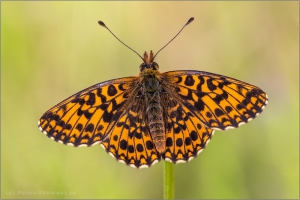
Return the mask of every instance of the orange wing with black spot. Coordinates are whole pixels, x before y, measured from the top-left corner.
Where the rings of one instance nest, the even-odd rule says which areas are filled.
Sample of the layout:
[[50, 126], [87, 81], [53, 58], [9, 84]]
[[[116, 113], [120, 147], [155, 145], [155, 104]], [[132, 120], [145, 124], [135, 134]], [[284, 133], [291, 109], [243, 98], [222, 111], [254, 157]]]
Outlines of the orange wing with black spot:
[[268, 101], [266, 93], [259, 88], [253, 85], [228, 77], [216, 74], [205, 72], [184, 70], [186, 71], [174, 71], [163, 73], [162, 78], [164, 85], [164, 89], [179, 102], [196, 117], [207, 127], [213, 129], [225, 130], [231, 128], [235, 128], [242, 124], [246, 123], [262, 112]]
[[207, 127], [185, 106], [178, 101], [171, 97], [174, 94], [163, 93], [161, 99], [164, 106], [164, 117], [166, 124], [166, 150], [162, 157], [166, 160], [174, 163], [178, 163], [187, 162], [194, 158], [204, 149], [208, 142], [211, 138], [213, 134], [214, 130]]
[[266, 93], [257, 87], [241, 81], [228, 77], [206, 72], [184, 70], [186, 71], [172, 71], [161, 74], [162, 91], [162, 104], [164, 108], [164, 117], [166, 124], [166, 152], [162, 155], [164, 159], [174, 163], [182, 162], [186, 162], [197, 156], [205, 147], [212, 136], [215, 129], [220, 130], [225, 130], [231, 128], [235, 128], [244, 123], [246, 123], [261, 113], [268, 101]]
[[116, 123], [120, 116], [124, 111], [124, 106], [128, 97], [133, 91], [132, 86], [129, 84], [135, 82], [137, 77], [132, 77], [128, 78], [124, 78], [107, 81], [90, 87], [79, 92], [66, 99], [47, 111], [39, 120], [39, 127], [46, 135], [54, 140], [68, 145], [77, 146], [89, 146], [98, 143], [104, 139]]
[[140, 91], [137, 93], [135, 93], [134, 97], [130, 100], [130, 104], [126, 108], [125, 112], [121, 115], [118, 121], [112, 129], [110, 136], [105, 139], [102, 143], [108, 152], [114, 157], [128, 165], [133, 167], [140, 168], [149, 167], [156, 163], [161, 159], [161, 155], [157, 151], [154, 144], [151, 136], [149, 130], [146, 113], [147, 106], [145, 102], [144, 98]]
[[145, 103], [137, 86], [139, 77], [130, 77], [107, 81], [90, 87], [77, 93], [58, 104], [46, 112], [39, 120], [39, 128], [49, 137], [58, 142], [74, 146], [90, 146], [99, 143], [105, 148], [107, 152], [119, 161], [138, 168], [150, 166], [160, 160], [160, 156], [157, 152], [153, 144], [147, 125], [145, 114]]

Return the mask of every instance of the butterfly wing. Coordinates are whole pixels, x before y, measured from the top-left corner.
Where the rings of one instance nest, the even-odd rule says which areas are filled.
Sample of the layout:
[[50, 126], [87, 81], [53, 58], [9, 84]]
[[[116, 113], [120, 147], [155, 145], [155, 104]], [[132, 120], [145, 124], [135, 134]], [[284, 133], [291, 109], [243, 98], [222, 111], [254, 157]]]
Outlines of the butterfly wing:
[[133, 98], [130, 100], [130, 104], [127, 106], [125, 111], [120, 117], [120, 118], [112, 130], [110, 136], [105, 139], [102, 144], [109, 153], [120, 161], [124, 163], [133, 167], [140, 168], [150, 167], [151, 166], [159, 161], [161, 156], [160, 156], [155, 148], [152, 138], [149, 131], [147, 120], [147, 116], [145, 116], [146, 110], [146, 105], [144, 101], [144, 96], [138, 95], [139, 91], [138, 93], [133, 94]]
[[160, 158], [155, 149], [147, 127], [144, 115], [144, 106], [143, 98], [138, 95], [139, 91], [138, 84], [138, 77], [129, 77], [127, 78], [115, 79], [94, 85], [73, 95], [55, 106], [46, 112], [39, 120], [39, 128], [49, 137], [58, 142], [74, 146], [90, 146], [99, 143], [105, 148], [108, 153], [120, 161], [137, 168], [150, 166], [160, 160]]
[[253, 85], [228, 77], [216, 74], [206, 72], [185, 70], [186, 71], [174, 71], [166, 72], [161, 75], [164, 89], [179, 102], [188, 110], [204, 124], [208, 128], [224, 130], [231, 128], [235, 128], [242, 124], [246, 123], [261, 113], [267, 103], [268, 99], [266, 93], [259, 88]]
[[124, 78], [112, 80], [97, 84], [81, 91], [73, 95], [50, 109], [40, 117], [38, 126], [46, 135], [54, 140], [68, 145], [77, 146], [90, 146], [103, 140], [117, 121], [124, 109], [124, 105], [130, 94], [133, 90], [131, 85], [136, 81], [137, 77], [130, 77], [128, 78]]
[[214, 130], [207, 127], [185, 106], [178, 101], [173, 98], [170, 94], [166, 93], [162, 93], [161, 98], [164, 109], [164, 117], [166, 124], [166, 152], [162, 155], [163, 159], [167, 160], [174, 163], [187, 162], [197, 156], [205, 147], [208, 142], [211, 138], [213, 134]]

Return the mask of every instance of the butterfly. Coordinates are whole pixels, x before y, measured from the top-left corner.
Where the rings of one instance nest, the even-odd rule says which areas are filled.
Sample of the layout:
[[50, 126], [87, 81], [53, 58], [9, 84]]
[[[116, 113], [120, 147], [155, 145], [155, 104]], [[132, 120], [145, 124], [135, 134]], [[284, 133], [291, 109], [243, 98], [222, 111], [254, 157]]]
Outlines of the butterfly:
[[[62, 101], [44, 113], [38, 123], [39, 129], [50, 138], [58, 142], [76, 147], [100, 144], [108, 153], [119, 161], [135, 168], [141, 168], [150, 167], [162, 159], [175, 163], [182, 163], [187, 162], [196, 157], [205, 147], [210, 140], [215, 130], [225, 130], [235, 128], [253, 119], [262, 112], [268, 101], [266, 93], [258, 87], [236, 79], [221, 75], [202, 71], [186, 70], [170, 71], [162, 73], [158, 71], [159, 66], [154, 60], [155, 56], [151, 50], [149, 54], [145, 52], [142, 58], [143, 62], [139, 67], [140, 71], [138, 76], [119, 78], [99, 83], [83, 90]], [[173, 39], [161, 49], [168, 45], [194, 18], [191, 18]], [[109, 30], [103, 22], [99, 21], [98, 23]], [[130, 48], [121, 41], [126, 47]]]

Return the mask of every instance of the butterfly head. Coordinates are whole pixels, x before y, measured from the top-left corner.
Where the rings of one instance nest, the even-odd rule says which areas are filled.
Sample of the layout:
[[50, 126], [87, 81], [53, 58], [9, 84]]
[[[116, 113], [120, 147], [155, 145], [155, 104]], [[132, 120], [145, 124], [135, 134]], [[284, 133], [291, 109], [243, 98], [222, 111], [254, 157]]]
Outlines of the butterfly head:
[[155, 71], [159, 69], [159, 67], [157, 63], [153, 61], [154, 59], [153, 53], [151, 49], [150, 53], [150, 57], [149, 57], [146, 51], [144, 54], [144, 56], [143, 61], [144, 61], [140, 66], [140, 72], [142, 72], [147, 69], [148, 70], [155, 70]]

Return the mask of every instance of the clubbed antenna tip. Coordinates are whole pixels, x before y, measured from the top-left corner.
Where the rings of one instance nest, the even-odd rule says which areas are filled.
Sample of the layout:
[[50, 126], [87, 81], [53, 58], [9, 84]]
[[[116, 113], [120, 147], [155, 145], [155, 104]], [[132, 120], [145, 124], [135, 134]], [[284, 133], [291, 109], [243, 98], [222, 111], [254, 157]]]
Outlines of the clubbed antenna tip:
[[186, 24], [187, 25], [193, 21], [194, 19], [194, 17], [191, 17]]
[[104, 27], [106, 27], [106, 26], [102, 21], [98, 21], [98, 24]]

